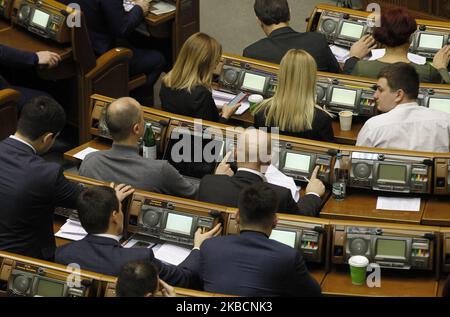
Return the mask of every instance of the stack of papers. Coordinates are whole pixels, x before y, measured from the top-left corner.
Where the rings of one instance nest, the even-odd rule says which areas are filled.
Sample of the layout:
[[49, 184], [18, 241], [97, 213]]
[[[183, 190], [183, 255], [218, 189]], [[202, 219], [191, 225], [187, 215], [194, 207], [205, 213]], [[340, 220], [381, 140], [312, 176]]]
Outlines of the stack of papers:
[[410, 198], [388, 197], [382, 197], [378, 197], [376, 209], [383, 210], [406, 211], [418, 212], [420, 210], [421, 198]]
[[296, 185], [294, 179], [285, 175], [281, 172], [274, 166], [270, 165], [267, 170], [265, 174], [268, 183], [269, 183], [283, 187], [284, 187], [290, 190], [293, 198], [296, 202], [298, 202], [300, 198], [299, 190]]
[[169, 264], [178, 265], [184, 261], [190, 254], [191, 250], [183, 247], [173, 245], [168, 243], [165, 243], [158, 248], [154, 248], [155, 259], [156, 258], [164, 262]]
[[[212, 91], [213, 98], [217, 107], [217, 108], [221, 109], [224, 105], [225, 104], [227, 104], [237, 96], [235, 94], [227, 93], [221, 91], [215, 90]], [[247, 99], [245, 99], [241, 102], [241, 106], [236, 110], [235, 115], [241, 115], [246, 111], [249, 109], [250, 105]]]
[[80, 160], [84, 160], [87, 155], [91, 153], [100, 151], [94, 148], [89, 147], [75, 154], [74, 157]]
[[61, 228], [55, 235], [57, 237], [70, 240], [77, 241], [83, 239], [87, 234], [87, 233], [83, 228], [80, 223], [80, 222], [69, 219], [68, 219], [64, 225]]

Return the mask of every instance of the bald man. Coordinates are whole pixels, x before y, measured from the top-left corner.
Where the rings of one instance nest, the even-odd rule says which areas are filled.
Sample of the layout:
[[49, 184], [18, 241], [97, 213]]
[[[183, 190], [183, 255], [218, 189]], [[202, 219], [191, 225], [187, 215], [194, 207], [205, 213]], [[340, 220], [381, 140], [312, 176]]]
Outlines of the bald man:
[[131, 98], [121, 98], [110, 104], [106, 113], [106, 124], [114, 141], [111, 149], [106, 151], [100, 151], [87, 155], [81, 165], [79, 172], [81, 176], [97, 179], [103, 181], [128, 184], [135, 188], [148, 191], [177, 196], [190, 198], [194, 197], [197, 191], [197, 187], [184, 178], [175, 168], [166, 161], [160, 160], [152, 160], [146, 159], [139, 155], [138, 143], [139, 139], [143, 136], [145, 128], [143, 112], [138, 102]]
[[[201, 181], [197, 197], [198, 200], [237, 208], [239, 195], [242, 190], [252, 185], [259, 183], [266, 182], [264, 174], [266, 168], [271, 162], [271, 148], [270, 135], [260, 130], [250, 128], [246, 130], [240, 138], [236, 149], [234, 155], [238, 167], [237, 172], [233, 176], [223, 175], [207, 175]], [[286, 188], [271, 184], [267, 184], [275, 190], [278, 200], [277, 212], [315, 216], [319, 213], [325, 188], [322, 182], [316, 178], [318, 169], [316, 168], [306, 189], [306, 195], [296, 203], [291, 195], [291, 191]]]

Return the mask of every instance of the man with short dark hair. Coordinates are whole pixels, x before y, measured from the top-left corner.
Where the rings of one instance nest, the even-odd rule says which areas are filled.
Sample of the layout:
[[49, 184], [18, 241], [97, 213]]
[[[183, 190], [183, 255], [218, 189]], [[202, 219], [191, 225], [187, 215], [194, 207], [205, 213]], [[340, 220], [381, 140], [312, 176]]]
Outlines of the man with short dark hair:
[[116, 286], [116, 295], [119, 297], [149, 297], [154, 296], [159, 289], [164, 297], [172, 297], [176, 296], [174, 288], [162, 280], [159, 279], [157, 269], [154, 264], [144, 261], [133, 261], [126, 264], [121, 270], [119, 274]]
[[106, 112], [106, 124], [114, 142], [110, 150], [97, 152], [87, 155], [80, 167], [79, 175], [109, 182], [122, 183], [130, 184], [135, 188], [159, 193], [190, 198], [195, 196], [198, 188], [186, 179], [171, 165], [167, 161], [146, 159], [139, 155], [138, 142], [140, 138], [144, 135], [145, 129], [143, 112], [140, 105], [136, 100], [127, 97], [118, 99], [109, 105]]
[[48, 97], [37, 97], [26, 104], [23, 109], [19, 120], [17, 132], [0, 143], [0, 250], [7, 251], [46, 260], [52, 260], [56, 246], [53, 231], [53, 213], [56, 206], [74, 208], [78, 196], [82, 188], [70, 182], [64, 177], [62, 167], [58, 164], [47, 162], [39, 156], [49, 150], [60, 132], [64, 128], [66, 118], [63, 108], [55, 101]]
[[314, 280], [308, 272], [301, 251], [288, 246], [269, 238], [273, 229], [277, 223], [276, 209], [277, 205], [277, 194], [271, 187], [264, 183], [258, 183], [244, 189], [239, 196], [239, 209], [236, 215], [236, 220], [239, 226], [240, 234], [213, 238], [205, 241], [200, 248], [199, 265], [196, 269], [197, 274], [203, 285], [203, 289], [208, 292], [246, 296], [256, 296], [260, 297], [273, 296], [320, 296], [321, 292], [319, 284]]
[[[120, 237], [123, 232], [124, 217], [121, 206], [122, 201], [133, 192], [130, 186], [118, 185], [115, 190], [109, 187], [100, 186], [87, 189], [79, 196], [77, 207], [79, 217], [81, 224], [88, 235], [81, 240], [60, 247], [56, 250], [55, 261], [61, 264], [68, 265], [75, 262], [83, 269], [107, 275], [117, 276], [124, 265], [130, 261], [141, 260], [153, 263], [157, 266], [159, 277], [176, 286], [189, 287], [192, 282], [191, 277], [191, 271], [188, 266], [181, 263], [178, 267], [163, 263], [156, 259], [152, 249], [144, 248], [123, 248], [120, 243]], [[194, 243], [194, 249], [185, 261], [195, 263], [197, 250], [205, 239], [219, 234], [221, 230], [220, 223], [209, 232], [202, 234], [199, 228], [195, 234]]]
[[324, 35], [316, 32], [298, 33], [289, 26], [290, 16], [290, 10], [287, 0], [256, 0], [254, 4], [254, 8], [258, 23], [268, 38], [262, 39], [244, 49], [243, 56], [273, 63], [280, 64], [281, 60], [288, 50], [293, 49], [301, 49], [306, 51], [313, 56], [316, 61], [319, 72], [320, 71], [339, 73], [341, 72], [339, 64], [330, 49], [327, 41]]
[[378, 110], [385, 113], [371, 118], [365, 123], [358, 136], [357, 146], [375, 147], [393, 149], [433, 152], [450, 152], [450, 114], [420, 106], [416, 103], [419, 92], [419, 77], [414, 67], [405, 63], [395, 63], [382, 69], [378, 77], [377, 88], [374, 97]]

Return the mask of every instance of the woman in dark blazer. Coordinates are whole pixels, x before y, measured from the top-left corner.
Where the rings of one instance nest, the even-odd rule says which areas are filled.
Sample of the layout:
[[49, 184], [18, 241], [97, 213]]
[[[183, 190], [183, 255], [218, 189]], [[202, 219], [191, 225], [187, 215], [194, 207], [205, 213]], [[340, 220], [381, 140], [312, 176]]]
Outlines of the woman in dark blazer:
[[196, 33], [186, 41], [181, 50], [173, 69], [163, 78], [160, 93], [160, 97], [162, 104], [162, 109], [172, 113], [218, 122], [226, 122], [232, 115], [241, 104], [233, 106], [224, 105], [220, 114], [216, 106], [212, 94], [211, 83], [212, 85], [213, 72], [220, 60], [222, 52], [222, 47], [215, 39], [203, 33]]
[[332, 116], [327, 112], [315, 104], [316, 94], [316, 74], [317, 68], [316, 63], [312, 56], [302, 50], [293, 50], [288, 51], [281, 62], [278, 79], [278, 86], [274, 97], [264, 101], [254, 110], [254, 125], [256, 128], [263, 127], [277, 127], [281, 134], [297, 137], [311, 139], [321, 141], [334, 142], [334, 136], [332, 126]]

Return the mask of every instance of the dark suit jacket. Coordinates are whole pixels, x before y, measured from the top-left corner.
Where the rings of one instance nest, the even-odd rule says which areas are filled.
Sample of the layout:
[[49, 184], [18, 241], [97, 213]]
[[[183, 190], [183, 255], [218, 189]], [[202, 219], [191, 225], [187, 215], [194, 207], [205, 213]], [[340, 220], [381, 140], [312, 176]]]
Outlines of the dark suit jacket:
[[201, 86], [195, 87], [190, 93], [186, 90], [176, 90], [166, 87], [164, 83], [161, 84], [160, 97], [163, 110], [176, 114], [217, 122], [227, 122], [227, 120], [220, 116], [219, 112], [213, 99], [212, 92], [205, 87]]
[[[316, 108], [314, 112], [314, 116], [312, 124], [312, 129], [300, 132], [282, 131], [280, 130], [280, 134], [296, 137], [328, 142], [334, 142], [334, 133], [332, 127], [332, 118], [328, 114], [323, 111]], [[254, 115], [254, 124], [255, 128], [266, 127], [266, 118], [264, 111], [266, 111], [262, 110]], [[269, 127], [276, 127], [276, 125], [272, 123]]]
[[[18, 69], [29, 68], [37, 65], [38, 61], [38, 56], [33, 52], [29, 52], [13, 48], [0, 44], [0, 65], [4, 67]], [[12, 88], [11, 86], [4, 77], [0, 75], [0, 89]]]
[[29, 146], [11, 138], [7, 138], [0, 143], [0, 250], [7, 251], [41, 259], [49, 260], [53, 259], [56, 246], [53, 233], [53, 213], [56, 206], [75, 208], [76, 200], [82, 188], [70, 182], [64, 177], [62, 167], [57, 164], [47, 162], [33, 152]]
[[256, 296], [260, 297], [273, 296], [321, 296], [320, 286], [308, 272], [301, 252], [276, 241], [268, 239], [266, 235], [260, 232], [245, 231], [238, 235], [224, 236], [205, 240], [201, 247], [199, 265], [196, 271], [205, 291], [216, 293], [229, 294], [243, 296]]
[[327, 41], [324, 35], [316, 32], [311, 32], [301, 33], [294, 31], [291, 27], [286, 27], [274, 31], [266, 38], [260, 40], [244, 49], [243, 56], [259, 60], [261, 60], [277, 64], [280, 64], [281, 60], [289, 49], [300, 49], [304, 50], [313, 56], [316, 61], [317, 65], [319, 71], [323, 71], [337, 73], [341, 72], [339, 64], [330, 49]]
[[138, 25], [142, 22], [144, 17], [142, 9], [138, 6], [134, 6], [130, 12], [125, 12], [123, 5], [123, 0], [58, 0], [60, 2], [67, 5], [74, 2], [80, 5], [81, 9], [85, 17], [86, 22], [93, 48], [96, 55], [100, 55], [117, 46], [117, 39], [127, 39], [134, 31]]
[[[201, 180], [197, 198], [197, 200], [232, 207], [238, 207], [238, 200], [239, 194], [244, 188], [263, 181], [258, 175], [245, 171], [238, 171], [231, 177], [224, 175], [207, 175]], [[268, 184], [271, 188], [275, 190], [278, 198], [278, 212], [296, 214], [301, 214], [311, 216], [316, 216], [320, 210], [322, 199], [314, 195], [307, 195], [300, 199], [299, 206], [293, 199], [291, 193], [288, 189], [276, 185]]]
[[[129, 262], [140, 260], [153, 262], [158, 269], [160, 278], [170, 284], [181, 287], [189, 287], [190, 283], [191, 271], [181, 263], [178, 267], [169, 264], [165, 264], [155, 258], [152, 249], [142, 248], [124, 248], [115, 240], [111, 238], [88, 235], [81, 240], [73, 242], [64, 246], [60, 247], [56, 250], [55, 261], [60, 264], [67, 265], [71, 263], [78, 263], [82, 269], [112, 276], [117, 276], [124, 265]], [[188, 258], [192, 256], [196, 259], [195, 254], [199, 250], [194, 250]], [[190, 259], [185, 263], [196, 263]]]

